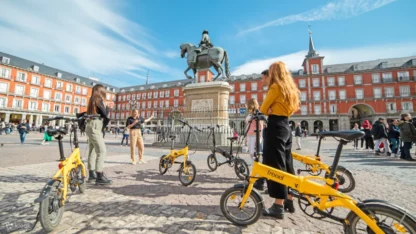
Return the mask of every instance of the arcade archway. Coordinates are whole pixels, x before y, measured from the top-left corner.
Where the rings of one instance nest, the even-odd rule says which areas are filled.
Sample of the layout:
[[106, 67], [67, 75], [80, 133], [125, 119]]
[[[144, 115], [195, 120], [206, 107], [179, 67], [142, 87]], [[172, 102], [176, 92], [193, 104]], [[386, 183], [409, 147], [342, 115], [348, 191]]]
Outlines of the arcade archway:
[[309, 133], [309, 123], [307, 121], [303, 120], [302, 122], [301, 120], [301, 128], [305, 130]]
[[357, 123], [360, 127], [365, 120], [370, 120], [375, 114], [375, 113], [374, 109], [370, 106], [369, 105], [360, 103], [361, 104], [356, 104], [351, 107], [348, 112], [350, 115], [350, 129], [353, 128], [354, 124]]
[[319, 120], [318, 120], [314, 122], [314, 133], [318, 132], [316, 131], [319, 130], [319, 131], [323, 130], [323, 122]]

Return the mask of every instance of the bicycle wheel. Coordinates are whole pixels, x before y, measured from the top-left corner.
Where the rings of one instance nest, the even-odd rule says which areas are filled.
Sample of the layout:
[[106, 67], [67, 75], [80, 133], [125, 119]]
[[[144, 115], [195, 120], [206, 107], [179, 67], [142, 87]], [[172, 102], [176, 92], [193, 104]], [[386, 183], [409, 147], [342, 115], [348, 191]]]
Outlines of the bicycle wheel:
[[162, 175], [166, 173], [168, 169], [169, 159], [165, 159], [163, 158], [167, 156], [166, 155], [162, 155], [160, 158], [159, 167], [159, 171], [161, 175]]
[[[245, 193], [245, 188], [240, 188], [232, 187], [225, 191], [222, 195], [220, 200], [220, 204], [221, 210], [224, 216], [231, 222], [237, 225], [249, 225], [255, 223], [259, 218], [264, 208], [260, 198], [252, 192], [249, 197], [244, 206], [243, 209], [240, 209], [239, 206], [243, 197]], [[230, 205], [230, 207], [227, 206]]]
[[246, 161], [240, 158], [236, 158], [238, 159], [235, 159], [235, 167], [234, 165], [235, 172], [238, 178], [242, 180], [245, 180], [250, 173], [250, 170], [248, 164], [245, 162]]
[[80, 164], [77, 168], [77, 175], [78, 179], [77, 177], [79, 183], [78, 184], [79, 189], [80, 193], [84, 193], [86, 189], [86, 184], [85, 177], [82, 176], [82, 167]]
[[39, 215], [39, 220], [43, 228], [46, 232], [50, 232], [54, 230], [61, 222], [64, 211], [64, 206], [61, 206], [60, 202], [63, 198], [63, 194], [61, 193], [60, 186], [60, 181], [55, 181], [52, 186], [51, 192], [48, 197], [43, 200], [40, 204]]
[[[384, 204], [366, 204], [363, 211], [376, 219], [380, 228], [387, 234], [396, 233], [410, 233], [408, 234], [416, 233], [416, 223], [415, 219], [406, 214], [402, 211], [394, 207]], [[347, 216], [348, 223], [350, 224], [345, 233], [349, 234], [374, 233], [361, 218], [351, 211]]]
[[217, 169], [218, 165], [217, 159], [216, 158], [214, 154], [210, 154], [207, 159], [207, 163], [209, 168], [211, 171], [215, 171]]
[[179, 171], [179, 179], [182, 184], [182, 185], [187, 186], [191, 185], [195, 179], [196, 175], [196, 169], [195, 165], [188, 161], [186, 169], [184, 166], [184, 163], [182, 163]]
[[[338, 192], [339, 191], [345, 193], [351, 192], [355, 187], [355, 180], [351, 172], [349, 171], [345, 168], [341, 166], [338, 166], [336, 172], [336, 177], [339, 184]], [[329, 176], [329, 173], [327, 173], [326, 172], [325, 177]]]

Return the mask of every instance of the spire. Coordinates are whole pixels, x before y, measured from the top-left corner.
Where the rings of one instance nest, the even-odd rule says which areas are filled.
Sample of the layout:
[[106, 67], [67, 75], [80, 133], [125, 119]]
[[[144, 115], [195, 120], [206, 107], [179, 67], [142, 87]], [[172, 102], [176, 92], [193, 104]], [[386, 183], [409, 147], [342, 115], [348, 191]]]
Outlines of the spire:
[[309, 50], [307, 55], [305, 56], [308, 58], [314, 57], [318, 56], [318, 55], [315, 50], [312, 37], [312, 32], [310, 28], [310, 24], [308, 27], [309, 39]]
[[147, 74], [146, 81], [146, 86], [149, 82], [149, 69]]

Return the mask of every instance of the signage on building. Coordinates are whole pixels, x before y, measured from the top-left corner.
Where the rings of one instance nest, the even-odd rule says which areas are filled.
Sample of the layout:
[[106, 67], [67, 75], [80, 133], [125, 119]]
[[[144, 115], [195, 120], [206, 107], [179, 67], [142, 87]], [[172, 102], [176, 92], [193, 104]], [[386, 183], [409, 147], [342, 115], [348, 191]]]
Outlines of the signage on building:
[[239, 108], [239, 113], [241, 114], [245, 114], [246, 112], [246, 108]]

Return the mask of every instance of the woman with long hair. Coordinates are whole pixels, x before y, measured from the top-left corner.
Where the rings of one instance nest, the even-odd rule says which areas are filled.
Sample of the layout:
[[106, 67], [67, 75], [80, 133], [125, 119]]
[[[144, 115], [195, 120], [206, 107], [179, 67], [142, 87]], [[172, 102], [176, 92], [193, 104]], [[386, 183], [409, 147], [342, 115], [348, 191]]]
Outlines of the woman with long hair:
[[138, 150], [138, 162], [141, 163], [145, 163], [147, 162], [143, 160], [144, 146], [143, 138], [142, 133], [143, 124], [148, 122], [154, 117], [153, 114], [150, 118], [146, 119], [142, 118], [144, 117], [139, 116], [139, 112], [136, 108], [132, 112], [132, 116], [129, 117], [126, 122], [126, 126], [130, 131], [130, 148], [132, 164], [136, 164], [135, 157], [135, 148], [137, 144]]
[[[293, 166], [293, 159], [291, 154], [292, 140], [292, 132], [289, 123], [289, 117], [299, 109], [299, 98], [300, 92], [295, 83], [287, 66], [282, 62], [275, 62], [269, 68], [269, 77], [268, 92], [260, 109], [261, 112], [268, 115], [267, 132], [263, 163], [271, 167], [293, 174], [295, 174]], [[292, 213], [295, 211], [293, 203], [293, 197], [289, 195], [287, 187], [279, 183], [271, 181], [267, 181], [269, 196], [275, 199], [274, 204], [268, 209], [264, 210], [263, 215], [270, 216], [280, 219], [284, 219], [284, 211], [286, 210]]]
[[108, 116], [110, 108], [113, 108], [114, 104], [113, 102], [105, 102], [106, 95], [106, 91], [104, 85], [96, 84], [92, 89], [92, 95], [89, 101], [87, 109], [87, 115], [100, 115], [100, 117], [88, 118], [85, 131], [88, 138], [88, 144], [89, 148], [88, 161], [89, 177], [88, 182], [92, 182], [95, 180], [96, 184], [105, 185], [109, 185], [113, 182], [106, 177], [103, 172], [104, 162], [107, 154], [103, 136], [103, 131], [110, 121]]

